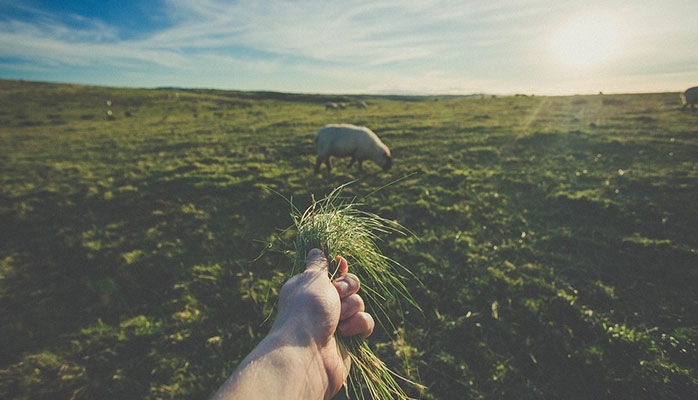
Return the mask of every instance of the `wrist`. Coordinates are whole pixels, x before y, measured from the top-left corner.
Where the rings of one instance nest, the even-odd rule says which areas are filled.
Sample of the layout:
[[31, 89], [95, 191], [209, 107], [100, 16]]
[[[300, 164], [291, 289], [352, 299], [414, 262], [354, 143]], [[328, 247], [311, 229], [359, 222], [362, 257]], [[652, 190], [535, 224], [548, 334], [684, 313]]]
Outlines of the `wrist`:
[[276, 382], [283, 382], [283, 398], [294, 398], [303, 399], [322, 398], [327, 390], [327, 379], [322, 358], [319, 349], [312, 341], [311, 337], [305, 330], [294, 327], [286, 329], [278, 329], [269, 333], [259, 346], [264, 354], [264, 362], [273, 367]]

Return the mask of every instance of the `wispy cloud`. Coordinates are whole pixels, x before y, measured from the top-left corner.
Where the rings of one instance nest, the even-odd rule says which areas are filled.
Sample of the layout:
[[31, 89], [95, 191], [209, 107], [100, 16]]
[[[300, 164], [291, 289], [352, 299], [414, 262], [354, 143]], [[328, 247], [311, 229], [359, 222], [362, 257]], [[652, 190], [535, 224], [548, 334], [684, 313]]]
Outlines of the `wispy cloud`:
[[[545, 71], [547, 44], [565, 15], [573, 14], [582, 8], [620, 8], [662, 32], [684, 48], [672, 49], [637, 25], [627, 29], [629, 47], [621, 58], [641, 75], [649, 70], [637, 62], [654, 50], [674, 69], [692, 65], [688, 70], [695, 72], [695, 36], [697, 29], [686, 26], [689, 19], [679, 6], [696, 9], [689, 1], [673, 0], [674, 8], [615, 5], [594, 0], [585, 3], [541, 0], [478, 2], [443, 0], [421, 1], [263, 1], [251, 2], [164, 0], [148, 15], [154, 27], [135, 32], [125, 32], [119, 23], [94, 16], [56, 13], [0, 0], [0, 9], [9, 8], [26, 17], [0, 17], [0, 56], [14, 62], [0, 66], [0, 72], [27, 62], [60, 68], [124, 68], [123, 75], [150, 77], [155, 84], [162, 84], [163, 77], [199, 75], [201, 81], [227, 83], [244, 88], [295, 90], [388, 90], [395, 88], [436, 91], [480, 90], [482, 86], [495, 82], [522, 87], [546, 84], [540, 73]], [[278, 88], [260, 87], [267, 82], [284, 82], [283, 75], [299, 78]], [[327, 87], [309, 86], [312, 78], [327, 83]], [[663, 10], [664, 16], [656, 16], [657, 10]]]
[[[354, 62], [380, 65], [398, 60], [423, 59], [434, 56], [456, 45], [468, 46], [470, 39], [468, 24], [486, 25], [487, 21], [478, 18], [483, 17], [497, 19], [492, 6], [476, 7], [458, 2], [343, 2], [322, 1], [294, 2], [263, 1], [245, 4], [214, 1], [193, 2], [178, 0], [170, 0], [164, 6], [174, 24], [158, 33], [134, 40], [118, 41], [118, 28], [98, 19], [89, 20], [75, 15], [50, 15], [39, 10], [25, 9], [36, 14], [32, 22], [11, 21], [0, 24], [0, 33], [4, 39], [2, 51], [11, 54], [22, 54], [29, 46], [44, 52], [50, 46], [58, 46], [63, 51], [45, 55], [64, 61], [65, 49], [59, 44], [90, 46], [98, 50], [94, 58], [107, 56], [100, 45], [126, 46], [148, 52], [154, 49], [182, 52], [186, 50], [201, 51], [223, 51], [234, 46], [243, 46], [273, 55], [312, 59], [329, 62]], [[15, 42], [18, 37], [23, 38], [22, 44]], [[77, 56], [85, 56], [77, 50]]]

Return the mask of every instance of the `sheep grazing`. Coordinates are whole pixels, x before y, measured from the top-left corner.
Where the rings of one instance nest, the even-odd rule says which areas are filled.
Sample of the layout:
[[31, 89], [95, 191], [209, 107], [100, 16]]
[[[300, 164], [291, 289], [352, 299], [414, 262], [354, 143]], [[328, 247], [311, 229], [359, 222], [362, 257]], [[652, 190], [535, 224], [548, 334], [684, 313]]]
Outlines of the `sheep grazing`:
[[357, 101], [355, 102], [355, 106], [356, 108], [360, 108], [362, 109], [367, 107], [367, 103], [364, 101]]
[[325, 104], [325, 110], [337, 110], [339, 107], [337, 103], [332, 102], [328, 102], [326, 103]]
[[389, 170], [392, 164], [391, 153], [389, 149], [378, 137], [374, 132], [367, 128], [348, 124], [334, 124], [327, 125], [317, 131], [316, 135], [317, 151], [317, 159], [315, 167], [315, 173], [318, 173], [323, 162], [326, 164], [328, 171], [331, 171], [330, 157], [351, 157], [349, 168], [358, 160], [358, 170], [362, 171], [362, 162], [365, 160], [371, 160], [385, 171]]
[[680, 94], [684, 110], [689, 104], [692, 110], [694, 107], [698, 102], [698, 87], [693, 87], [688, 89], [684, 92]]

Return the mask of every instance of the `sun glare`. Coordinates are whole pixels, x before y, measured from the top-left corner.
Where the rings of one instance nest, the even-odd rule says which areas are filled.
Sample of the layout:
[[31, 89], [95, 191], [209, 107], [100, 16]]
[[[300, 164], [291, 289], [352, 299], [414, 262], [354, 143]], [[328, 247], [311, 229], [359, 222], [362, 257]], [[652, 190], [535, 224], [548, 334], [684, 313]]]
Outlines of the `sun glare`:
[[559, 63], [572, 67], [590, 67], [598, 65], [612, 57], [619, 50], [620, 34], [620, 29], [617, 21], [608, 16], [590, 14], [572, 19], [560, 28], [553, 39], [552, 50], [555, 57]]

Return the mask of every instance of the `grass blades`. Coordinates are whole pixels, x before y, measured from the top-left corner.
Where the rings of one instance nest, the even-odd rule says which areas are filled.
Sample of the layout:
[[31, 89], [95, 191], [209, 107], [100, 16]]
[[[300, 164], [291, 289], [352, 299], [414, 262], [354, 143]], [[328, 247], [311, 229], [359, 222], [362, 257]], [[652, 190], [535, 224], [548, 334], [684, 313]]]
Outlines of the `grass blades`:
[[[379, 234], [405, 234], [406, 230], [397, 223], [358, 209], [359, 202], [340, 196], [345, 184], [335, 189], [326, 197], [318, 201], [313, 201], [309, 208], [303, 212], [294, 207], [293, 218], [296, 231], [294, 271], [301, 271], [305, 266], [305, 256], [311, 248], [320, 248], [331, 262], [330, 271], [331, 279], [337, 274], [336, 256], [343, 256], [349, 263], [352, 273], [358, 276], [362, 284], [362, 294], [366, 300], [367, 306], [379, 326], [389, 333], [394, 331], [395, 327], [387, 311], [387, 306], [404, 301], [418, 309], [419, 307], [404, 285], [406, 274], [415, 279], [408, 270], [395, 261], [383, 256], [376, 243], [379, 239]], [[363, 398], [364, 389], [375, 399], [407, 399], [408, 397], [396, 380], [397, 375], [391, 371], [373, 352], [365, 340], [356, 338], [345, 338], [336, 333], [339, 345], [348, 352], [352, 361], [350, 388], [355, 397]], [[416, 383], [402, 379], [419, 387]]]
[[427, 389], [421, 384], [409, 380], [396, 374], [388, 368], [384, 362], [373, 352], [366, 341], [360, 338], [353, 337], [351, 338], [342, 338], [339, 343], [349, 355], [352, 362], [352, 368], [350, 372], [351, 380], [352, 384], [349, 384], [348, 392], [356, 398], [365, 398], [363, 389], [370, 394], [372, 399], [408, 399], [408, 397], [398, 382], [398, 379], [421, 390]]
[[[698, 111], [682, 109], [678, 92], [565, 96], [370, 97], [368, 108], [325, 112], [325, 101], [360, 101], [362, 96], [317, 95], [197, 90], [130, 89], [0, 80], [0, 184], [0, 235], [0, 399], [207, 399], [265, 335], [279, 289], [289, 276], [296, 234], [289, 216], [291, 209], [279, 192], [295, 200], [300, 217], [310, 203], [308, 192], [322, 198], [334, 188], [360, 176], [341, 195], [359, 198], [353, 206], [399, 222], [415, 234], [377, 233], [383, 254], [410, 268], [402, 282], [424, 312], [383, 303], [399, 330], [392, 338], [378, 330], [367, 342], [392, 371], [429, 387], [422, 393], [396, 379], [409, 395], [425, 400], [511, 398], [698, 399], [698, 210], [694, 205], [698, 196]], [[339, 119], [371, 127], [391, 149], [395, 161], [387, 174], [369, 162], [361, 174], [340, 159], [331, 173], [314, 174], [314, 131]], [[105, 119], [105, 100], [112, 100], [113, 120]], [[402, 176], [409, 177], [387, 190], [380, 188]], [[374, 287], [364, 278], [364, 300]], [[272, 237], [274, 248], [264, 250]]]

